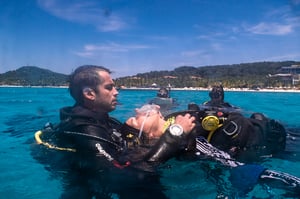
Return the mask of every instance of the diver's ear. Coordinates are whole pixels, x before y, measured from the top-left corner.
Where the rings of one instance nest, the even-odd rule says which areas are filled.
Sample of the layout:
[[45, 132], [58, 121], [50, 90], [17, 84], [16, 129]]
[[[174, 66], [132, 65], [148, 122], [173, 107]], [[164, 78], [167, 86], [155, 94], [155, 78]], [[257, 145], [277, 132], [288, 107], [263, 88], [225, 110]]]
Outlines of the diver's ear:
[[83, 94], [83, 96], [87, 99], [92, 100], [90, 101], [94, 101], [96, 97], [96, 94], [93, 89], [92, 89], [88, 87], [87, 87], [82, 90]]

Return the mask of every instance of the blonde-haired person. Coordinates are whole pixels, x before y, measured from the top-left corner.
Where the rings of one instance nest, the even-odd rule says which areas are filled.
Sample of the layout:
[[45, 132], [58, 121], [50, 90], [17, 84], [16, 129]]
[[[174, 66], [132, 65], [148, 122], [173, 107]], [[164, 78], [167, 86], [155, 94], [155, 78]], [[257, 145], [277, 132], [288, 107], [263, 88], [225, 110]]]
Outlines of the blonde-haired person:
[[267, 155], [275, 155], [285, 149], [286, 137], [286, 132], [284, 126], [277, 121], [266, 117], [266, 116], [260, 113], [254, 113], [248, 118], [239, 113], [233, 112], [229, 113], [218, 111], [205, 111], [198, 109], [172, 113], [172, 114], [163, 117], [159, 110], [159, 106], [153, 105], [145, 105], [136, 110], [136, 115], [127, 120], [122, 129], [123, 135], [129, 144], [130, 146], [139, 143], [152, 143], [171, 128], [181, 118], [194, 116], [195, 128], [190, 134], [183, 134], [183, 137], [180, 141], [181, 147], [185, 151], [195, 151], [195, 138], [201, 136], [208, 140], [212, 145], [228, 153], [237, 160], [249, 162], [258, 161]]
[[[126, 143], [130, 155], [133, 162], [139, 163], [143, 161], [149, 162], [153, 162], [153, 164], [159, 164], [164, 162], [179, 153], [184, 148], [189, 135], [195, 127], [195, 117], [188, 113], [182, 115], [178, 115], [171, 120], [166, 121], [160, 111], [160, 107], [157, 105], [152, 105], [148, 104], [136, 109], [135, 110], [135, 116], [128, 118], [120, 130], [122, 136]], [[154, 169], [150, 163], [150, 167], [142, 169]]]
[[[214, 146], [202, 137], [197, 137], [206, 134], [204, 128], [195, 127], [191, 133], [182, 133], [180, 136], [181, 150], [179, 150], [178, 145], [174, 146], [175, 151], [172, 152], [172, 156], [179, 155], [191, 155], [188, 160], [198, 160], [198, 155], [202, 153], [200, 160], [205, 156], [219, 162], [225, 166], [231, 167], [229, 180], [233, 187], [238, 189], [237, 195], [242, 195], [248, 192], [258, 183], [277, 183], [283, 188], [291, 189], [294, 194], [299, 194], [300, 182], [300, 178], [289, 174], [268, 169], [263, 166], [256, 164], [246, 164], [233, 159], [230, 154]], [[170, 127], [172, 130], [172, 125], [181, 124], [182, 118], [193, 118], [193, 123], [197, 123], [199, 119], [202, 120], [206, 113], [190, 110], [174, 113], [164, 118], [160, 112], [160, 107], [156, 105], [145, 105], [135, 110], [136, 114], [125, 122], [121, 131], [124, 138], [127, 142], [128, 149], [133, 151], [130, 154], [132, 155], [131, 159], [138, 163], [144, 162], [144, 160], [148, 160], [146, 154], [151, 154], [152, 147], [158, 143], [169, 143], [167, 138], [170, 133]], [[276, 123], [277, 129], [265, 129], [262, 131], [267, 131], [266, 134], [276, 131], [277, 133], [284, 134], [284, 129], [277, 123], [273, 120], [269, 120], [259, 113], [253, 114], [251, 118], [246, 118], [237, 113], [230, 113], [228, 117], [228, 124], [233, 122], [238, 126], [235, 126], [241, 134], [251, 131], [254, 135], [255, 131], [259, 134], [261, 130], [250, 125], [260, 126], [271, 125], [267, 122]], [[145, 164], [137, 164], [144, 170], [146, 170]], [[246, 138], [255, 143], [256, 137]], [[168, 150], [162, 146], [161, 148], [153, 147], [157, 150]], [[160, 164], [169, 158], [159, 160]], [[228, 144], [232, 144], [228, 140], [224, 140]], [[225, 132], [229, 127], [225, 125]], [[277, 146], [279, 151], [282, 146]], [[252, 150], [252, 146], [250, 149], [245, 148], [245, 150]], [[194, 114], [198, 114], [194, 120]], [[222, 130], [222, 125], [218, 128]], [[279, 134], [279, 139], [283, 136]], [[148, 167], [151, 172], [152, 167]], [[243, 124], [243, 127], [237, 127]], [[216, 132], [218, 135], [222, 132]], [[266, 145], [267, 149], [270, 146]], [[237, 120], [243, 120], [242, 122]]]

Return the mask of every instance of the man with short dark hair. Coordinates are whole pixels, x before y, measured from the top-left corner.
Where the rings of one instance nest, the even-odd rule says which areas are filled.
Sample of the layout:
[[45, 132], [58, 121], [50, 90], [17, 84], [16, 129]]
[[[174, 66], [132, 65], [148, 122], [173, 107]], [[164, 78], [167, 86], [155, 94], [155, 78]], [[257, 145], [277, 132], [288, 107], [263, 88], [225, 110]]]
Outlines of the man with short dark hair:
[[[144, 177], [140, 175], [143, 171], [139, 172], [134, 172], [130, 169], [132, 160], [127, 159], [124, 141], [119, 131], [122, 125], [119, 121], [109, 116], [109, 112], [113, 111], [116, 108], [118, 92], [110, 75], [110, 70], [100, 66], [86, 65], [78, 68], [70, 75], [69, 90], [71, 95], [75, 101], [75, 105], [70, 107], [65, 107], [60, 110], [60, 115], [61, 123], [55, 128], [41, 131], [35, 135], [38, 144], [42, 144], [51, 149], [43, 153], [53, 170], [60, 172], [63, 176], [65, 189], [61, 198], [65, 199], [72, 198], [90, 199], [91, 198], [111, 198], [112, 193], [118, 194], [120, 198], [124, 197], [129, 198], [136, 195], [136, 191], [135, 187], [140, 187], [140, 193], [139, 198], [165, 198], [159, 185], [159, 176], [155, 173], [147, 174], [143, 173]], [[152, 165], [152, 162], [158, 163], [166, 160], [172, 156], [179, 146], [181, 138], [181, 134], [190, 132], [195, 126], [194, 122], [195, 118], [187, 114], [176, 119], [176, 127], [179, 131], [173, 134], [169, 128], [159, 141], [142, 160], [137, 160], [143, 164], [147, 164]], [[124, 168], [129, 168], [123, 171], [119, 170]], [[154, 187], [148, 185], [150, 181]]]

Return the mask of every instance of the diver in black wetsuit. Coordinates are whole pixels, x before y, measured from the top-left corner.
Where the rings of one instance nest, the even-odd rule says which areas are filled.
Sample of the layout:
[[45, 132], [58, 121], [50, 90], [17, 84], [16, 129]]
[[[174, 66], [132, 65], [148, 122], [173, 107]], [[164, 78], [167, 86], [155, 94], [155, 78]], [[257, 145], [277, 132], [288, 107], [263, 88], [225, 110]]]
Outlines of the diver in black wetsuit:
[[189, 104], [189, 109], [194, 111], [198, 114], [199, 120], [198, 125], [196, 125], [197, 131], [197, 135], [205, 138], [214, 146], [228, 153], [233, 157], [244, 162], [248, 162], [259, 161], [264, 156], [277, 154], [285, 150], [287, 132], [283, 125], [278, 121], [268, 118], [263, 113], [254, 113], [248, 118], [238, 112], [223, 112], [223, 109], [219, 110], [202, 110], [195, 104]]
[[210, 101], [204, 102], [200, 107], [201, 110], [221, 110], [225, 112], [238, 112], [239, 110], [239, 108], [234, 106], [229, 103], [224, 101], [224, 90], [222, 85], [214, 85], [209, 93]]
[[150, 99], [148, 103], [151, 104], [155, 104], [160, 106], [160, 111], [165, 115], [169, 114], [171, 110], [172, 109], [178, 105], [175, 98], [172, 98], [170, 95], [170, 87], [161, 87], [157, 92], [156, 97]]
[[209, 96], [211, 99], [211, 100], [204, 103], [204, 105], [210, 106], [223, 108], [228, 107], [232, 107], [232, 105], [227, 102], [224, 101], [224, 93], [223, 86], [221, 85], [216, 85], [218, 86], [213, 86], [210, 92], [209, 91]]
[[[200, 136], [205, 138], [210, 143], [214, 146], [228, 153], [239, 161], [248, 162], [260, 161], [263, 156], [274, 155], [284, 151], [286, 143], [286, 131], [283, 125], [277, 121], [270, 119], [259, 113], [252, 114], [251, 118], [248, 118], [239, 113], [224, 113], [220, 111], [202, 111], [198, 108], [185, 111], [177, 112], [168, 115], [164, 117], [157, 110], [156, 105], [145, 105], [140, 109], [136, 109], [137, 113], [135, 117], [129, 118], [126, 122], [125, 127], [126, 125], [136, 129], [144, 129], [143, 133], [140, 132], [139, 138], [145, 134], [151, 135], [148, 137], [157, 138], [164, 133], [166, 128], [174, 122], [174, 119], [177, 115], [189, 113], [196, 117], [196, 127], [191, 133], [187, 135], [185, 141], [185, 151], [194, 150], [195, 148], [195, 138]], [[156, 110], [157, 115], [154, 114], [150, 117], [145, 117], [146, 112], [142, 110], [152, 109]], [[135, 130], [130, 130], [129, 143], [131, 139], [135, 141], [136, 136], [132, 135]], [[124, 132], [122, 128], [120, 132]]]
[[[192, 115], [196, 115], [197, 120], [205, 121], [190, 134], [186, 135], [186, 142], [182, 142], [181, 148], [176, 157], [182, 160], [197, 160], [205, 156], [232, 168], [230, 179], [229, 179], [234, 187], [238, 188], [239, 194], [244, 194], [259, 182], [277, 183], [281, 183], [293, 192], [300, 193], [300, 179], [289, 174], [270, 170], [260, 165], [252, 164], [262, 155], [273, 155], [284, 150], [285, 142], [285, 130], [281, 124], [273, 120], [266, 118], [263, 114], [257, 113], [252, 115], [251, 118], [246, 118], [239, 114], [235, 113], [231, 113], [227, 115], [216, 114], [212, 116], [212, 111], [205, 112], [189, 110], [175, 113], [169, 115], [164, 118], [159, 111], [158, 107], [154, 105], [145, 105], [139, 109], [136, 109], [136, 115], [128, 119], [121, 129], [122, 134], [129, 148], [137, 153], [131, 153], [133, 157], [138, 159], [154, 145], [164, 133], [164, 132], [174, 121], [174, 119], [177, 115], [184, 114], [188, 112]], [[222, 143], [223, 140], [223, 145], [218, 145], [218, 147], [230, 152], [232, 152], [225, 147], [230, 146], [236, 150], [232, 155], [213, 146], [215, 144]], [[214, 127], [222, 129], [223, 127], [224, 132], [216, 132], [210, 135]], [[216, 119], [223, 122], [222, 125], [215, 123]], [[234, 157], [246, 162], [238, 162]], [[210, 144], [204, 138], [209, 138]], [[201, 153], [200, 157], [197, 152]]]
[[[123, 124], [108, 115], [108, 112], [114, 110], [117, 104], [117, 97], [118, 93], [110, 76], [110, 71], [103, 67], [87, 65], [77, 68], [70, 77], [70, 83], [69, 88], [71, 96], [76, 100], [75, 106], [62, 108], [60, 112], [61, 123], [54, 127], [49, 126], [43, 130], [36, 133], [35, 138], [39, 145], [33, 146], [33, 156], [39, 161], [46, 165], [53, 173], [62, 177], [64, 187], [64, 191], [61, 198], [65, 199], [72, 198], [90, 199], [91, 198], [111, 198], [112, 194], [116, 194], [122, 199], [133, 198], [137, 196], [136, 189], [140, 189], [138, 196], [140, 198], [165, 198], [162, 188], [159, 183], [159, 175], [154, 172], [150, 172], [146, 171], [145, 166], [136, 166], [141, 164], [154, 166], [161, 162], [165, 161], [173, 155], [178, 149], [183, 135], [171, 134], [168, 128], [166, 132], [145, 156], [141, 161], [137, 162], [129, 156], [123, 139], [118, 131]], [[176, 120], [177, 126], [181, 130], [188, 133], [194, 128], [194, 118], [188, 114], [181, 116]]]
[[164, 98], [170, 98], [169, 90], [167, 88], [163, 87], [159, 89], [157, 93], [157, 97]]

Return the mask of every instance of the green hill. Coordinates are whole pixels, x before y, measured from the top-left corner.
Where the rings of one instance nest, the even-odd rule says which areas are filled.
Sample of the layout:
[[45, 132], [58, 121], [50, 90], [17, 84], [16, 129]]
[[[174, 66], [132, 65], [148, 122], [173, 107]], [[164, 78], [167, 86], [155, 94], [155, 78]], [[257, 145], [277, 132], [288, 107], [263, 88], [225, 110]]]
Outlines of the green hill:
[[34, 66], [25, 66], [16, 70], [5, 72], [7, 73], [0, 74], [0, 85], [5, 85], [26, 86], [63, 86], [67, 85], [67, 80], [68, 76], [66, 75], [50, 71], [51, 70], [44, 69]]
[[[285, 61], [281, 62], [265, 62], [247, 63], [228, 65], [204, 66], [197, 67], [191, 66], [182, 66], [169, 71], [152, 71], [145, 73], [141, 73], [131, 76], [122, 77], [115, 79], [115, 83], [119, 87], [123, 86], [128, 87], [151, 87], [153, 83], [157, 84], [159, 86], [166, 86], [169, 84], [175, 87], [181, 88], [186, 87], [207, 87], [220, 82], [226, 87], [233, 88], [258, 88], [291, 86], [291, 79], [275, 78], [269, 78], [269, 75], [280, 73], [282, 68], [293, 65], [300, 65], [300, 62], [292, 61]], [[32, 86], [67, 86], [68, 75], [54, 72], [34, 66], [25, 66], [18, 69], [1, 74], [0, 75], [0, 85]], [[300, 88], [299, 84], [294, 86]]]
[[166, 86], [169, 84], [175, 87], [181, 88], [186, 87], [205, 87], [221, 82], [225, 87], [238, 88], [256, 88], [258, 87], [263, 88], [270, 87], [291, 86], [291, 81], [283, 81], [283, 79], [277, 78], [269, 78], [269, 74], [274, 74], [281, 73], [282, 66], [283, 67], [300, 64], [300, 62], [290, 61], [286, 61], [282, 62], [265, 62], [247, 63], [228, 65], [204, 66], [199, 67], [187, 66], [179, 67], [171, 71], [153, 71], [146, 73], [138, 74], [134, 76], [124, 77], [116, 79], [115, 81], [118, 86], [133, 87], [149, 87], [154, 83], [160, 86]]

